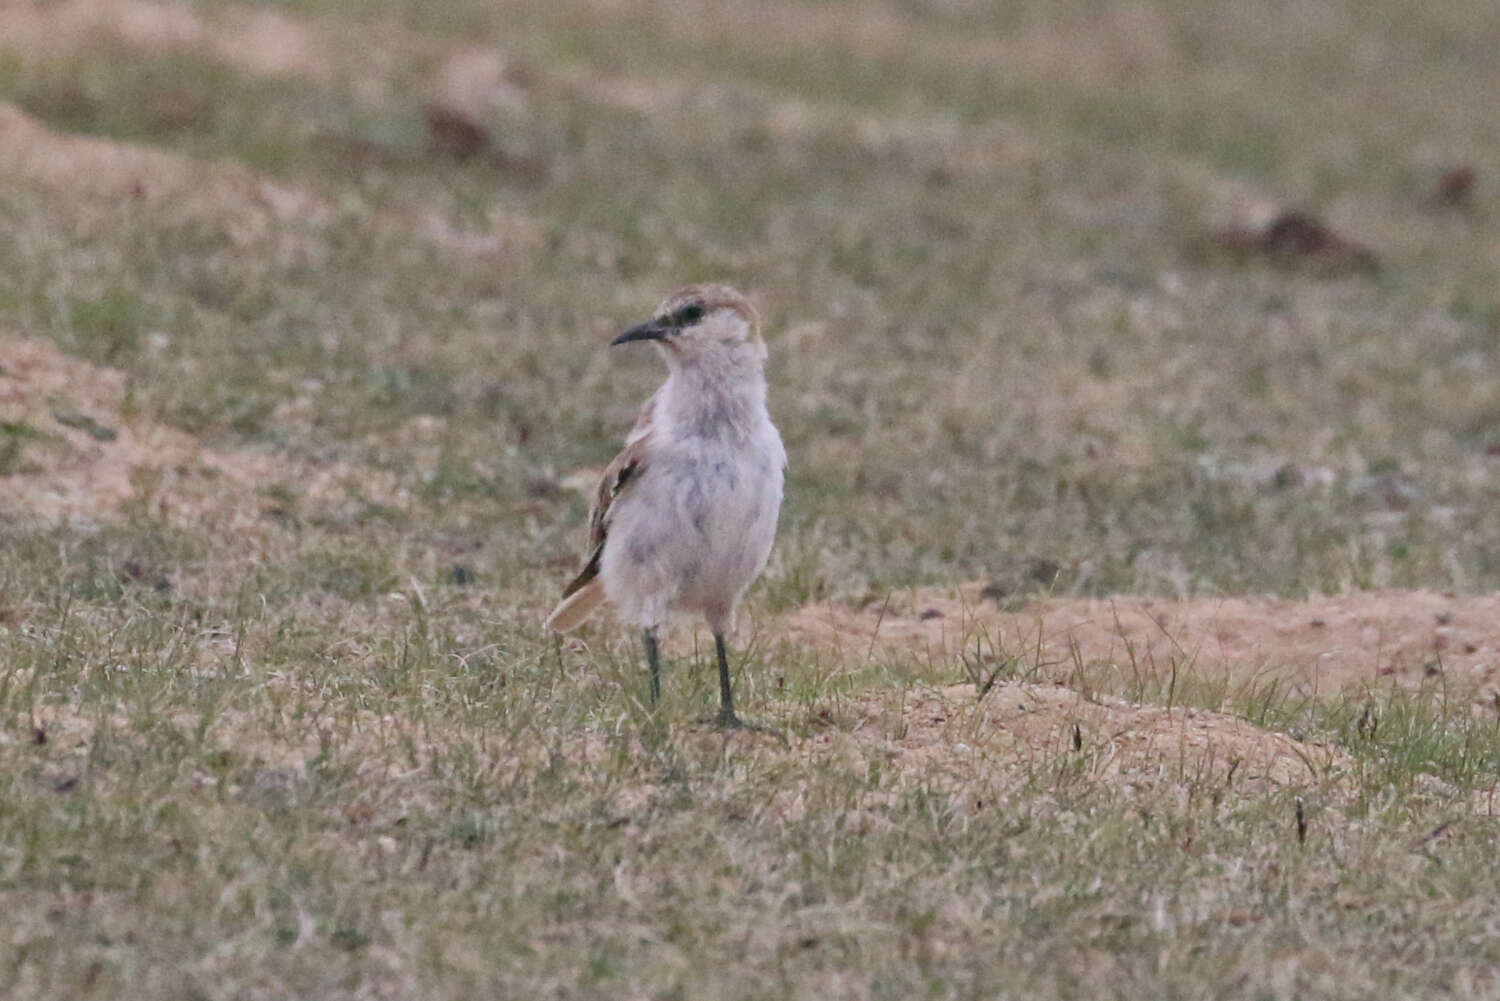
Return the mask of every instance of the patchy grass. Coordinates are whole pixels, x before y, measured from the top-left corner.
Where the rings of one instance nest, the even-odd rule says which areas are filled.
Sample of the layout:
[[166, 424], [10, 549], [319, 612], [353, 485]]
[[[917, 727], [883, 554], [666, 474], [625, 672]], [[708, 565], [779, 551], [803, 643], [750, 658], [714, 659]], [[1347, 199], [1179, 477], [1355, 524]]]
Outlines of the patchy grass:
[[[1481, 611], [1500, 586], [1500, 354], [1490, 28], [1485, 5], [1332, 4], [1266, 19], [1235, 4], [774, 3], [748, 7], [513, 3], [67, 3], [0, 14], [0, 850], [0, 994], [27, 997], [1222, 997], [1482, 996], [1496, 993], [1494, 628]], [[538, 621], [573, 566], [585, 499], [575, 473], [605, 463], [659, 370], [602, 346], [679, 283], [722, 277], [755, 293], [772, 341], [772, 405], [793, 456], [782, 537], [734, 645], [742, 703], [788, 739], [722, 738], [696, 722], [714, 701], [711, 649], [687, 630], [671, 638], [664, 706], [648, 712], [636, 637], [603, 623], [560, 643]], [[1301, 205], [1378, 256], [1378, 273], [1338, 275], [1205, 253], [1226, 216]], [[1437, 209], [1423, 196], [1445, 167], [1480, 165], [1468, 206]]]

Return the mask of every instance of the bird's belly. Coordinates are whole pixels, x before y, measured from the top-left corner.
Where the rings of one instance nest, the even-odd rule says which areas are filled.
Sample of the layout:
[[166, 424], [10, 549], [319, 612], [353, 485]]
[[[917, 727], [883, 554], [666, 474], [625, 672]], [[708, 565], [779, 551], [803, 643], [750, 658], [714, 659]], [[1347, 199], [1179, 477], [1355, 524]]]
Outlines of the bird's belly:
[[773, 541], [779, 509], [779, 497], [765, 496], [763, 491], [741, 489], [732, 491], [708, 488], [700, 498], [691, 491], [684, 500], [684, 520], [690, 527], [688, 535], [699, 554], [699, 579], [695, 581], [690, 573], [685, 575], [684, 584], [696, 584], [705, 589], [727, 589], [736, 595], [758, 574], [768, 556]]
[[631, 496], [629, 505], [622, 504], [611, 527], [602, 569], [606, 590], [621, 608], [639, 596], [645, 601], [680, 611], [731, 610], [743, 590], [763, 568], [774, 540], [781, 496], [780, 469], [752, 460], [705, 459], [691, 455], [667, 458], [653, 468], [652, 488]]

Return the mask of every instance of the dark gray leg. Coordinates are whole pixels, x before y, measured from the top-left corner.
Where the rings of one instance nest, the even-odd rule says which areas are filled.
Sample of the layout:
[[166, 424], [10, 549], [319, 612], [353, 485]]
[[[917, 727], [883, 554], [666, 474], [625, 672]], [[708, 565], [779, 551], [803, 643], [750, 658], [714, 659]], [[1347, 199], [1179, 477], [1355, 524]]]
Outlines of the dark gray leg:
[[715, 642], [719, 671], [721, 698], [721, 708], [715, 720], [717, 727], [726, 730], [742, 730], [766, 734], [777, 738], [787, 744], [787, 738], [783, 732], [757, 724], [746, 722], [737, 715], [734, 708], [726, 644], [722, 634], [715, 634]]
[[660, 701], [660, 661], [658, 647], [654, 629], [645, 629], [644, 634], [644, 641], [650, 674], [650, 703], [654, 708]]
[[718, 663], [721, 694], [721, 707], [718, 718], [719, 725], [728, 728], [739, 728], [743, 725], [736, 715], [734, 709], [726, 646], [723, 634], [714, 635]]

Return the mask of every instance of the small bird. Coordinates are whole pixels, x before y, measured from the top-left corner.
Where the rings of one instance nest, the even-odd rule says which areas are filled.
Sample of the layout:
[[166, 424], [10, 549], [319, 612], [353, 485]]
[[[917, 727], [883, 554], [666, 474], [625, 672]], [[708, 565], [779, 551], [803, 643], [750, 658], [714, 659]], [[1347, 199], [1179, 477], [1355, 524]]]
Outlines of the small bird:
[[782, 440], [767, 411], [764, 366], [767, 354], [755, 309], [743, 295], [724, 284], [689, 285], [667, 298], [651, 319], [620, 334], [611, 345], [652, 341], [668, 365], [669, 377], [644, 405], [621, 453], [607, 466], [589, 515], [589, 548], [581, 571], [570, 583], [545, 624], [560, 633], [575, 628], [606, 600], [614, 605], [621, 618], [643, 629], [653, 705], [660, 697], [660, 662], [656, 631], [672, 613], [701, 614], [714, 636], [719, 672], [721, 704], [717, 723], [727, 729], [746, 727], [734, 711], [725, 636], [733, 627], [738, 600], [767, 563], [777, 528], [787, 459]]

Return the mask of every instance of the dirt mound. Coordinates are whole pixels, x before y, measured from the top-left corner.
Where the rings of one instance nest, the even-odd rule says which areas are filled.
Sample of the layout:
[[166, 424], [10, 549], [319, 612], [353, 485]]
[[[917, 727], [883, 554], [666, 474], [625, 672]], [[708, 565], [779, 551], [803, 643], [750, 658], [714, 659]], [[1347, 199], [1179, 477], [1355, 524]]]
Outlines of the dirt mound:
[[[0, 523], [88, 524], [136, 512], [252, 536], [273, 530], [278, 500], [265, 491], [282, 483], [296, 492], [302, 517], [332, 516], [352, 500], [344, 484], [354, 481], [354, 471], [341, 463], [313, 464], [268, 451], [208, 449], [192, 436], [129, 410], [125, 375], [65, 355], [49, 342], [0, 336]], [[382, 503], [400, 504], [391, 476], [359, 472], [359, 493]]]
[[132, 482], [137, 470], [190, 463], [196, 450], [187, 435], [143, 422], [128, 424], [121, 420], [120, 410], [125, 394], [125, 380], [120, 372], [96, 367], [58, 352], [51, 343], [35, 340], [0, 340], [0, 425], [4, 430], [4, 444], [0, 448], [0, 511], [13, 520], [23, 515], [49, 523], [81, 517], [93, 518], [124, 503], [138, 492]]
[[[333, 222], [336, 212], [330, 200], [307, 188], [275, 180], [231, 161], [202, 161], [167, 150], [132, 143], [56, 132], [15, 106], [0, 102], [0, 174], [9, 186], [62, 194], [69, 220], [83, 231], [116, 225], [121, 208], [141, 208], [162, 218], [203, 220], [221, 226], [238, 249], [271, 247], [274, 254], [317, 261], [323, 251], [305, 235]], [[495, 211], [478, 227], [456, 227], [448, 213], [430, 204], [416, 203], [383, 210], [370, 218], [373, 228], [394, 230], [422, 238], [439, 249], [460, 257], [487, 256], [529, 252], [541, 242], [544, 232], [536, 221], [516, 210]]]
[[1239, 719], [1201, 709], [1138, 705], [1112, 697], [1088, 698], [1064, 686], [999, 683], [981, 699], [971, 684], [904, 692], [895, 701], [887, 694], [855, 704], [863, 717], [859, 727], [887, 737], [898, 766], [929, 782], [959, 781], [976, 773], [975, 761], [987, 762], [979, 772], [995, 778], [997, 770], [1007, 771], [1011, 782], [1070, 771], [1092, 779], [1117, 781], [1138, 789], [1172, 782], [1201, 789], [1302, 787], [1341, 773], [1348, 762], [1334, 750], [1261, 729]]
[[1487, 701], [1500, 689], [1500, 595], [1460, 595], [1421, 591], [1360, 592], [1298, 601], [1251, 597], [1174, 601], [1132, 597], [1105, 599], [1050, 598], [1035, 601], [1018, 611], [1003, 611], [978, 584], [955, 590], [928, 589], [895, 593], [889, 603], [856, 610], [832, 604], [809, 605], [787, 617], [784, 624], [799, 639], [853, 655], [909, 656], [958, 662], [965, 655], [982, 660], [1014, 655], [1032, 678], [1073, 679], [1081, 666], [1114, 673], [1123, 679], [1158, 679], [1173, 672], [1222, 681], [1232, 689], [1275, 681], [1308, 695], [1329, 695], [1353, 688], [1398, 684], [1413, 688], [1439, 681]]
[[708, 730], [683, 736], [704, 754], [717, 742], [734, 753], [765, 761], [788, 754], [815, 767], [786, 772], [761, 808], [791, 823], [803, 818], [831, 768], [860, 777], [852, 784], [861, 790], [843, 809], [848, 830], [862, 834], [888, 824], [889, 807], [910, 796], [926, 797], [954, 820], [1038, 796], [1081, 797], [1092, 803], [1167, 796], [1211, 805], [1285, 795], [1290, 819], [1292, 796], [1306, 795], [1335, 810], [1353, 787], [1354, 764], [1340, 749], [1263, 730], [1244, 721], [1208, 710], [1139, 705], [1112, 698], [1089, 699], [1061, 685], [998, 684], [981, 699], [972, 685], [880, 691], [835, 700], [813, 713], [811, 734], [784, 745], [771, 738], [746, 735], [729, 740]]
[[143, 0], [67, 0], [61, 3], [17, 3], [0, 6], [0, 32], [12, 47], [57, 59], [96, 39], [109, 39], [149, 50], [186, 52], [215, 57], [249, 72], [264, 75], [301, 74], [320, 78], [331, 71], [325, 47], [319, 46], [310, 29], [275, 11], [236, 6], [217, 13], [218, 24], [206, 21], [188, 5], [150, 3]]
[[137, 205], [150, 210], [169, 210], [173, 215], [224, 220], [227, 231], [239, 247], [252, 244], [288, 225], [318, 225], [332, 218], [331, 206], [313, 193], [265, 178], [244, 167], [227, 163], [205, 163], [176, 153], [137, 144], [54, 132], [16, 107], [0, 102], [0, 172], [9, 187], [64, 193], [74, 222], [85, 227], [114, 225], [121, 205]]

